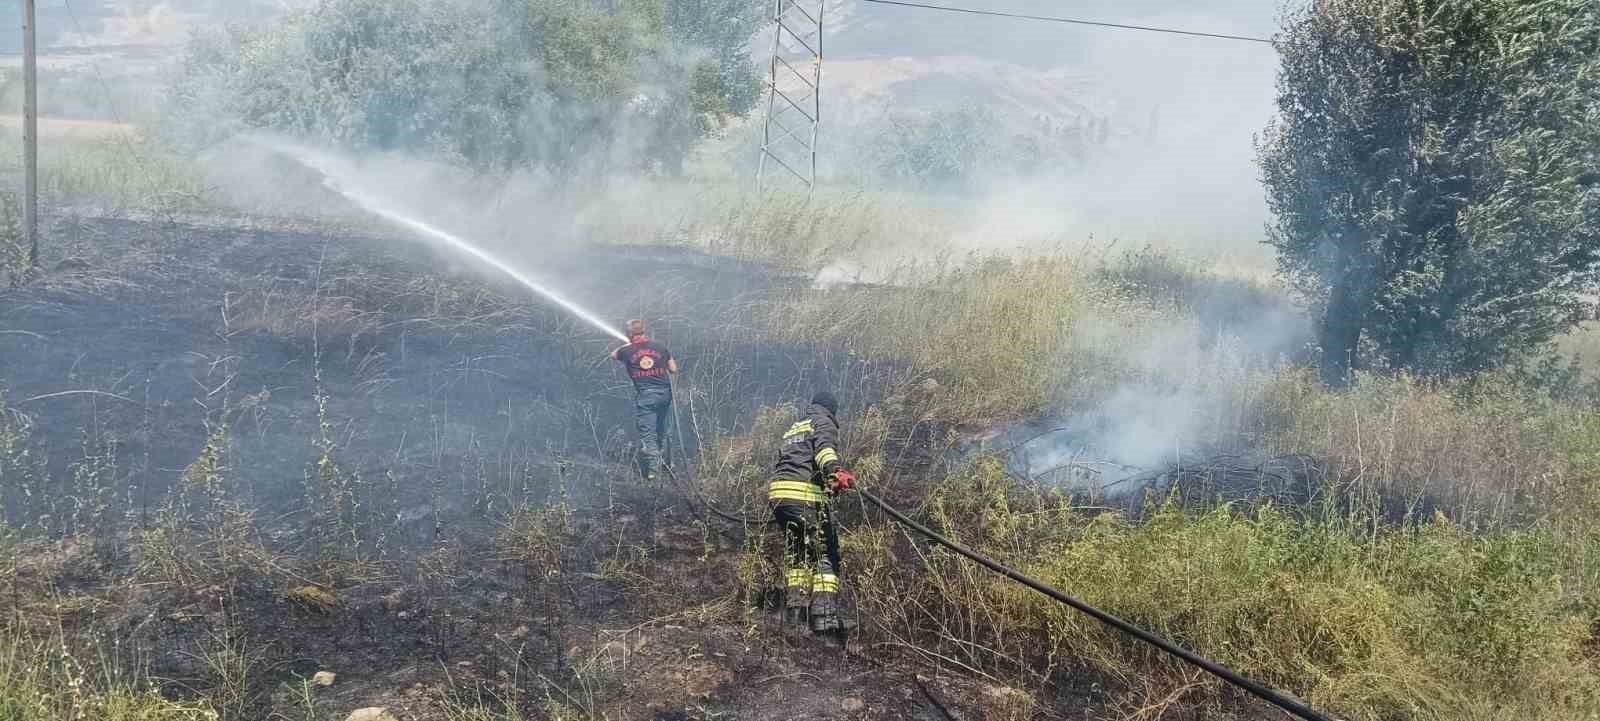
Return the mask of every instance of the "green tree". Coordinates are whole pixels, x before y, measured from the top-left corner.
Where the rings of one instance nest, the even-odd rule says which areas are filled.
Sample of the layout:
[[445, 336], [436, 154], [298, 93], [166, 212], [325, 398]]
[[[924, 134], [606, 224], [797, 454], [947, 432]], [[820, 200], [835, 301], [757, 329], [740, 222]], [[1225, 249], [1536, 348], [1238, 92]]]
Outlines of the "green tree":
[[584, 159], [637, 158], [675, 172], [694, 143], [754, 107], [760, 81], [744, 47], [762, 19], [760, 0], [480, 0], [324, 0], [313, 9], [264, 28], [235, 28], [195, 38], [173, 91], [167, 127], [175, 141], [203, 145], [247, 129], [268, 129], [315, 137], [355, 148], [419, 150], [485, 169], [534, 166], [565, 172]]
[[991, 113], [981, 108], [936, 112], [926, 116], [889, 118], [890, 127], [880, 133], [877, 144], [879, 174], [892, 180], [909, 181], [928, 187], [957, 187], [979, 173], [983, 165], [996, 151], [992, 128], [996, 121]]
[[1279, 251], [1280, 272], [1302, 290], [1320, 316], [1324, 379], [1338, 385], [1360, 367], [1405, 368], [1431, 375], [1469, 373], [1502, 365], [1546, 346], [1552, 337], [1578, 323], [1586, 313], [1584, 294], [1595, 287], [1600, 232], [1600, 195], [1593, 186], [1600, 40], [1600, 1], [1586, 0], [1322, 0], [1286, 15], [1279, 45], [1278, 115], [1258, 144], [1258, 157], [1273, 219], [1267, 241]]
[[895, 186], [915, 187], [923, 190], [959, 192], [1009, 177], [1025, 176], [1042, 170], [1072, 170], [1082, 166], [1087, 155], [1087, 132], [1079, 125], [1058, 125], [1048, 120], [1018, 121], [982, 106], [960, 106], [923, 113], [889, 115], [882, 119], [884, 127], [872, 136], [868, 153], [873, 179]]

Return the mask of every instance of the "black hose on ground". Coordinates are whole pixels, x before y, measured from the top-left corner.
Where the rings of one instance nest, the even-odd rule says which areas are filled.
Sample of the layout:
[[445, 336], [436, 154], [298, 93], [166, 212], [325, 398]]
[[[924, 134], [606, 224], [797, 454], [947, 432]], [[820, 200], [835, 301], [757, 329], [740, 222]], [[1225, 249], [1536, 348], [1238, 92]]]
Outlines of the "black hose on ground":
[[748, 519], [725, 512], [718, 508], [712, 503], [691, 484], [684, 481], [678, 476], [670, 464], [665, 464], [664, 468], [673, 481], [686, 495], [686, 500], [690, 500], [691, 506], [695, 500], [707, 511], [735, 525], [744, 526]]
[[1124, 633], [1134, 637], [1205, 671], [1274, 705], [1306, 721], [1332, 721], [1330, 718], [1279, 692], [1242, 676], [1222, 666], [1069, 596], [961, 545], [913, 520], [868, 491], [857, 490], [862, 496], [904, 526], [953, 551], [991, 570], [1088, 615]]
[[[1244, 690], [1305, 721], [1334, 721], [1330, 718], [1281, 692], [1244, 677], [1233, 671], [1107, 613], [1082, 602], [964, 546], [915, 521], [870, 492], [856, 489], [862, 496], [902, 525], [951, 550], [991, 570], [1090, 616], [1121, 632], [1134, 637], [1205, 671], [1234, 686]], [[667, 465], [667, 472], [678, 485], [708, 511], [734, 524], [745, 525], [746, 519], [721, 511], [693, 487], [678, 477], [671, 467]]]

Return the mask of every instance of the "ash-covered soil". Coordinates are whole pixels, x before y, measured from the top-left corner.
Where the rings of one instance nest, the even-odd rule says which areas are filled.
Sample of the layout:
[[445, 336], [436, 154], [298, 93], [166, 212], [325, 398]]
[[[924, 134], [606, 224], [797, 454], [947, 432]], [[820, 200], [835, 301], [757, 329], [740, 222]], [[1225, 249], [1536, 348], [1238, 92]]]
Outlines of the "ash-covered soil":
[[[33, 534], [11, 591], [19, 612], [54, 622], [84, 655], [110, 648], [158, 680], [167, 695], [221, 699], [235, 718], [290, 718], [318, 671], [335, 673], [332, 685], [314, 688], [316, 715], [339, 719], [353, 709], [382, 705], [402, 719], [445, 719], [453, 705], [487, 705], [555, 719], [566, 709], [610, 719], [974, 719], [1012, 693], [1000, 687], [780, 626], [729, 578], [743, 530], [709, 526], [676, 487], [641, 487], [624, 469], [631, 450], [629, 387], [605, 355], [614, 342], [516, 288], [425, 246], [396, 238], [336, 237], [311, 229], [237, 222], [181, 223], [61, 216], [49, 222], [43, 271], [18, 288], [0, 290], [0, 378], [7, 410], [23, 423], [55, 489], [3, 487], [10, 524]], [[608, 246], [552, 252], [536, 271], [604, 318], [648, 317], [689, 368], [676, 443], [695, 450], [702, 436], [734, 430], [762, 405], [793, 401], [813, 386], [849, 376], [852, 362], [805, 348], [768, 348], [726, 324], [740, 305], [801, 288], [807, 279], [686, 251]], [[250, 512], [257, 556], [191, 584], [175, 582], [139, 538], [173, 513], [175, 493], [218, 429], [227, 430], [225, 501]], [[353, 493], [387, 519], [381, 553], [327, 581], [296, 560], [314, 545], [304, 519], [317, 511], [309, 489], [329, 446], [344, 472], [374, 488]], [[539, 562], [507, 556], [505, 513], [513, 506], [566, 508], [557, 554]], [[80, 511], [42, 498], [72, 499], [88, 457], [100, 459], [115, 531], [84, 537]], [[226, 688], [229, 664], [248, 670], [238, 688]]]
[[[208, 698], [229, 721], [341, 719], [357, 708], [384, 707], [403, 721], [461, 721], [467, 708], [488, 708], [509, 719], [1108, 719], [1151, 711], [1128, 708], [1093, 673], [1057, 673], [1046, 696], [1027, 695], [994, 678], [885, 638], [821, 639], [775, 622], [759, 590], [776, 552], [761, 523], [758, 492], [747, 528], [707, 516], [683, 477], [645, 485], [632, 472], [631, 390], [607, 354], [615, 342], [520, 288], [415, 241], [224, 218], [185, 221], [63, 216], [50, 219], [43, 270], [20, 287], [0, 290], [0, 385], [11, 428], [23, 428], [36, 473], [0, 485], [4, 521], [26, 534], [8, 597], [18, 617], [59, 634], [69, 655], [147, 674], [171, 698]], [[672, 444], [686, 476], [711, 438], [747, 433], [762, 407], [792, 404], [820, 385], [843, 389], [846, 422], [904, 376], [843, 351], [765, 342], [746, 311], [810, 288], [810, 278], [676, 248], [586, 246], [526, 251], [536, 273], [603, 318], [647, 317], [685, 365]], [[897, 463], [915, 465], [941, 458], [934, 431], [914, 423], [888, 431]], [[1166, 703], [1162, 718], [1238, 717]], [[861, 523], [860, 509], [845, 509], [843, 524]], [[843, 597], [852, 605], [847, 557]]]
[[[444, 543], [422, 564], [395, 577], [370, 579], [333, 590], [313, 602], [293, 595], [293, 586], [257, 578], [191, 589], [131, 581], [129, 559], [101, 559], [87, 542], [34, 546], [20, 572], [24, 589], [35, 583], [70, 590], [74, 609], [59, 616], [73, 643], [136, 656], [171, 696], [238, 694], [240, 718], [304, 718], [296, 693], [320, 672], [335, 673], [332, 685], [314, 688], [316, 718], [341, 719], [356, 709], [382, 706], [403, 721], [450, 720], [452, 706], [465, 704], [514, 709], [530, 718], [691, 719], [980, 719], [1015, 691], [913, 662], [896, 654], [854, 647], [781, 625], [767, 611], [740, 608], [738, 595], [707, 576], [707, 554], [737, 554], [738, 546], [704, 529], [684, 505], [641, 509], [648, 517], [626, 511], [626, 501], [606, 511], [578, 511], [573, 533], [649, 549], [649, 573], [664, 584], [601, 567], [583, 547], [569, 547], [558, 574], [535, 574], [484, 545]], [[219, 690], [217, 663], [248, 665], [248, 686]], [[629, 487], [626, 496], [651, 499], [651, 488]]]
[[[48, 231], [44, 272], [23, 288], [0, 290], [0, 374], [9, 407], [36, 419], [57, 475], [74, 461], [85, 434], [108, 429], [130, 463], [128, 480], [141, 500], [157, 496], [206, 442], [206, 425], [226, 416], [237, 427], [238, 472], [260, 501], [273, 506], [312, 458], [320, 388], [346, 461], [368, 472], [392, 471], [404, 476], [454, 474], [462, 463], [490, 464], [501, 481], [518, 467], [572, 457], [607, 458], [623, 452], [631, 427], [628, 383], [605, 354], [617, 343], [514, 284], [405, 238], [332, 237], [310, 230], [240, 224], [189, 225], [106, 218], [55, 218]], [[715, 393], [682, 410], [685, 447], [765, 403], [780, 402], [810, 377], [826, 383], [829, 363], [803, 349], [761, 348], [724, 335], [702, 323], [730, 304], [749, 303], [802, 281], [755, 267], [680, 251], [593, 247], [545, 254], [535, 272], [605, 318], [648, 317], [654, 334], [684, 356], [693, 377], [716, 377]]]

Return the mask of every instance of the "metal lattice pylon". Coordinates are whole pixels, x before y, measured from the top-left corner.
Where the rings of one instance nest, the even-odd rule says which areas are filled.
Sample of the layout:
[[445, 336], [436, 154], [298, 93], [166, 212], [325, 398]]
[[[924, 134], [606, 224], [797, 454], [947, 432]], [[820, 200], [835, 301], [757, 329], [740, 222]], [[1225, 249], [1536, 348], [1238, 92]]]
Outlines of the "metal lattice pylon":
[[784, 176], [797, 179], [809, 194], [815, 187], [818, 132], [820, 125], [820, 95], [822, 63], [823, 17], [826, 0], [773, 0], [774, 40], [767, 87], [767, 103], [758, 171], [758, 191], [767, 188], [769, 162], [781, 168]]

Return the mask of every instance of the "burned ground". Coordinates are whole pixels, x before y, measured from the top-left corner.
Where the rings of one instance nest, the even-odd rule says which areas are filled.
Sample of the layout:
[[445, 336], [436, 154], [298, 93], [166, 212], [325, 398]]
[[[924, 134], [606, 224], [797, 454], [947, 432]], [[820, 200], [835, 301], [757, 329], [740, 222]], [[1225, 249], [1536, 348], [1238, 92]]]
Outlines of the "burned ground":
[[[847, 605], [860, 622], [847, 649], [784, 633], [758, 605], [778, 576], [763, 494], [772, 445], [812, 387], [830, 385], [844, 398], [843, 455], [870, 488], [914, 517], [1006, 564], [1260, 680], [1369, 721], [1421, 703], [1449, 718], [1492, 718], [1497, 709], [1544, 703], [1591, 679], [1566, 580], [1593, 566], [1580, 555], [1566, 572], [1537, 529], [1472, 533], [1445, 516], [1514, 524], [1528, 480], [1552, 489], [1593, 475], [1562, 450], [1566, 415], [1531, 415], [1510, 396], [1489, 414], [1403, 380], [1335, 396], [1298, 368], [1262, 371], [1191, 333], [1166, 333], [1184, 310], [1131, 295], [1071, 258], [972, 263], [918, 285], [818, 289], [790, 273], [672, 248], [574, 246], [539, 265], [571, 297], [609, 319], [642, 315], [686, 362], [677, 404], [689, 460], [655, 487], [633, 480], [628, 386], [606, 355], [612, 341], [502, 283], [411, 242], [376, 234], [237, 218], [155, 219], [56, 216], [42, 272], [1, 293], [0, 526], [0, 676], [13, 698], [44, 700], [28, 721], [95, 715], [75, 689], [158, 688], [166, 698], [203, 705], [195, 714], [151, 718], [314, 721], [381, 704], [408, 721], [767, 718], [1261, 718], [1265, 709], [1189, 668], [907, 534], [851, 496], [839, 505]], [[1074, 458], [1072, 429], [1023, 454], [1011, 447], [1077, 418], [1117, 420], [1116, 411], [1052, 414], [1058, 401], [1089, 409], [1125, 390], [1192, 402], [1187, 415], [1208, 420], [1152, 485], [1178, 491], [1119, 515], [1040, 479]], [[1362, 690], [1377, 675], [1394, 679], [1377, 703]], [[1441, 667], [1453, 668], [1450, 695], [1433, 693]], [[1388, 435], [1373, 443], [1370, 418], [1390, 418]], [[1514, 438], [1516, 454], [1471, 439]], [[1162, 425], [1109, 424], [1132, 433]]]
[[[202, 224], [60, 216], [50, 224], [54, 251], [25, 286], [0, 292], [0, 371], [13, 430], [26, 431], [29, 458], [6, 467], [5, 521], [33, 537], [12, 574], [12, 604], [36, 629], [88, 657], [125, 654], [175, 698], [203, 695], [233, 719], [288, 718], [313, 673], [335, 671], [336, 684], [316, 693], [313, 715], [383, 704], [406, 719], [447, 718], [467, 701], [560, 719], [568, 711], [611, 718], [990, 718], [1012, 693], [988, 681], [902, 660], [892, 649], [844, 648], [774, 628], [751, 592], [745, 530], [712, 526], [679, 487], [646, 487], [629, 480], [629, 389], [606, 355], [611, 340], [408, 241], [230, 221]], [[843, 352], [764, 345], [733, 327], [739, 307], [803, 288], [803, 280], [758, 266], [673, 250], [596, 246], [552, 256], [543, 271], [606, 318], [645, 315], [685, 362], [692, 389], [680, 403], [681, 441], [694, 454], [710, 436], [741, 431], [761, 407], [792, 402], [818, 384], [854, 385], [849, 405], [865, 407], [880, 373]], [[911, 448], [934, 437], [915, 427], [904, 434], [898, 458], [934, 457]]]
[[[44, 568], [46, 561], [70, 567], [76, 612], [54, 614], [74, 648], [85, 654], [119, 652], [141, 660], [174, 698], [204, 693], [233, 718], [288, 718], [299, 712], [294, 691], [321, 670], [338, 674], [334, 685], [317, 691], [316, 718], [341, 718], [352, 709], [384, 705], [403, 719], [448, 719], [455, 704], [507, 705], [535, 717], [579, 713], [596, 718], [673, 719], [759, 718], [944, 719], [940, 706], [967, 719], [1000, 689], [961, 675], [897, 662], [892, 654], [849, 652], [830, 642], [782, 632], [756, 613], [752, 625], [741, 624], [734, 599], [707, 580], [705, 554], [736, 554], [737, 547], [715, 543], [681, 508], [661, 507], [649, 533], [634, 514], [615, 514], [625, 501], [607, 512], [579, 512], [573, 534], [649, 547], [649, 565], [638, 578], [596, 562], [582, 547], [569, 547], [556, 580], [538, 576], [486, 545], [442, 543], [436, 552], [397, 578], [368, 579], [329, 591], [327, 606], [294, 597], [293, 589], [275, 590], [261, 579], [189, 589], [126, 582], [121, 564], [98, 561], [86, 545], [57, 547], [25, 565], [20, 578], [65, 586], [62, 567]], [[643, 575], [677, 578], [685, 597], [671, 600], [644, 588]]]
[[[238, 470], [260, 501], [280, 501], [314, 454], [319, 386], [348, 462], [359, 462], [360, 470], [396, 469], [408, 477], [449, 472], [472, 452], [501, 485], [521, 465], [563, 457], [611, 458], [619, 451], [629, 422], [627, 382], [605, 357], [613, 341], [503, 284], [485, 281], [463, 269], [434, 274], [447, 260], [402, 239], [329, 236], [291, 230], [74, 219], [58, 221], [53, 235], [73, 239], [35, 283], [0, 295], [6, 326], [0, 349], [11, 408], [50, 422], [37, 424], [56, 473], [65, 469], [85, 434], [109, 428], [125, 457], [139, 461], [128, 473], [135, 489], [156, 493], [194, 458], [206, 440], [205, 424], [226, 416], [238, 431]], [[697, 428], [729, 423], [764, 403], [777, 402], [812, 377], [825, 383], [828, 363], [807, 349], [764, 348], [716, 337], [715, 308], [788, 287], [794, 279], [713, 262], [684, 253], [652, 255], [600, 248], [554, 256], [543, 271], [606, 316], [657, 315], [656, 330], [706, 378], [716, 374], [718, 395], [693, 411], [715, 416], [683, 424], [684, 442], [693, 447]]]

